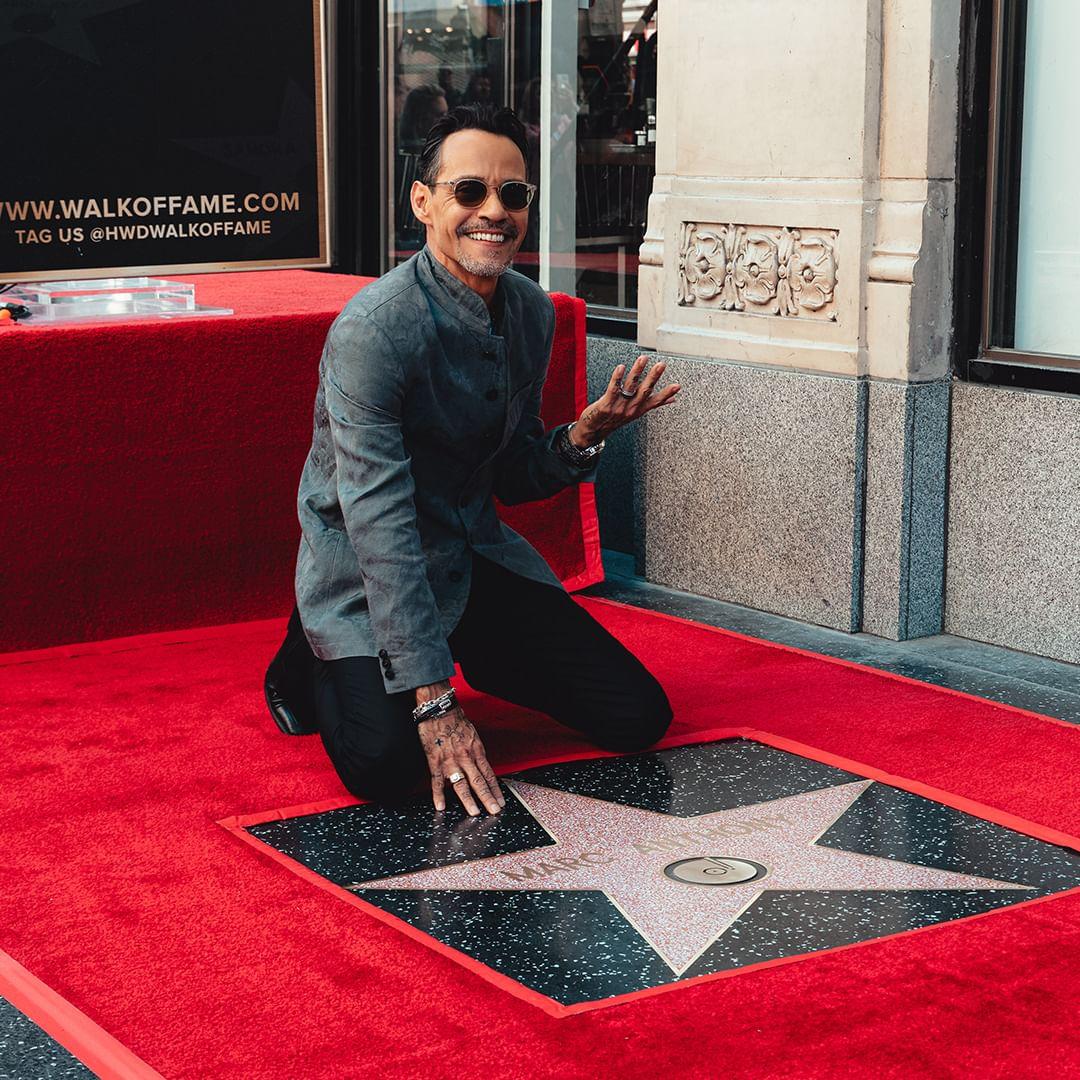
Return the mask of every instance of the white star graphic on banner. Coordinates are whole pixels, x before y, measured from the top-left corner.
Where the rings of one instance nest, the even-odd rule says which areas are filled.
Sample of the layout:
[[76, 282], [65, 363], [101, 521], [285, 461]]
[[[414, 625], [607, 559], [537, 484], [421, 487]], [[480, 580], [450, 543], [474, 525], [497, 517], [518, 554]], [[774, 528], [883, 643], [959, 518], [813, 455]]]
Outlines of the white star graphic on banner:
[[0, 46], [13, 41], [36, 40], [97, 65], [101, 65], [101, 58], [86, 31], [85, 24], [97, 16], [133, 6], [142, 0], [67, 0], [34, 6], [21, 0], [0, 0]]
[[861, 781], [689, 818], [676, 817], [517, 781], [506, 784], [555, 841], [553, 845], [349, 885], [357, 893], [370, 889], [433, 890], [583, 890], [603, 892], [676, 974], [681, 975], [767, 890], [1028, 890], [1029, 886], [925, 867], [887, 858], [838, 850], [815, 843], [873, 782]]

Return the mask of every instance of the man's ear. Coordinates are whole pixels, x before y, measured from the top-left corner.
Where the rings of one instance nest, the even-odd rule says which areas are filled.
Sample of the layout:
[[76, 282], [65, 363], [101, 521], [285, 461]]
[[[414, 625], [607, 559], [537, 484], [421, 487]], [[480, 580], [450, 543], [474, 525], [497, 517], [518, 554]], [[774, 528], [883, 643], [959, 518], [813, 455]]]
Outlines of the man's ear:
[[414, 215], [422, 224], [429, 225], [433, 224], [428, 208], [432, 195], [431, 189], [420, 180], [414, 180], [410, 193], [411, 204]]

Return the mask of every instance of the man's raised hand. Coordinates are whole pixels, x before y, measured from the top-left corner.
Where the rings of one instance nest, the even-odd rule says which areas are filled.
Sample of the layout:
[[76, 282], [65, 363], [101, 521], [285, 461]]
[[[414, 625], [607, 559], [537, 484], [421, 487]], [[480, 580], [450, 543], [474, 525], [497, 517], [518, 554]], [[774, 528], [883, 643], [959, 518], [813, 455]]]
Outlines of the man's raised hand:
[[657, 391], [656, 386], [666, 366], [665, 361], [659, 361], [642, 377], [649, 356], [643, 354], [638, 357], [628, 372], [625, 364], [618, 365], [614, 370], [604, 394], [584, 410], [571, 432], [571, 438], [580, 445], [594, 444], [621, 427], [635, 420], [645, 413], [672, 401], [680, 389], [680, 384], [670, 384]]

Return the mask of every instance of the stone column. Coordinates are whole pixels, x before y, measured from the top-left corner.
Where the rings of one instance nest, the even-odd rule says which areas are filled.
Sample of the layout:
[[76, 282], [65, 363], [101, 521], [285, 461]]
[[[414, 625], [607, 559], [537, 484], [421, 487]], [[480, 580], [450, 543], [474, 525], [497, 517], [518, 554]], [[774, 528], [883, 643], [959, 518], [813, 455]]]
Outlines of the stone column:
[[638, 568], [649, 580], [846, 630], [866, 629], [895, 638], [935, 632], [940, 623], [951, 274], [950, 270], [959, 0], [827, 0], [794, 6], [781, 0], [664, 0], [659, 46], [657, 173], [640, 267], [639, 341], [665, 356], [671, 379], [684, 384], [681, 401], [648, 417], [638, 436], [637, 545]]
[[879, 164], [880, 175], [874, 244], [866, 270], [869, 399], [863, 630], [901, 640], [941, 632], [943, 613], [954, 236], [953, 231], [958, 93], [959, 0], [885, 0], [882, 15], [883, 66]]

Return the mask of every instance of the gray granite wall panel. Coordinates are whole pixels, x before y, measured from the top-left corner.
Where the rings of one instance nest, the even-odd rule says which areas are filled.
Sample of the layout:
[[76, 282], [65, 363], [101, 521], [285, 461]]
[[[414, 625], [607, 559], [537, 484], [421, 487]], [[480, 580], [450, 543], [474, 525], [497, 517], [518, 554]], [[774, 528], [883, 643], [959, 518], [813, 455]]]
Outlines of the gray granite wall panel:
[[[634, 443], [637, 436], [635, 424], [614, 433], [607, 441], [598, 472], [595, 486], [602, 547], [629, 554], [634, 551], [634, 511], [635, 460]], [[602, 395], [614, 369], [620, 362], [629, 365], [645, 351], [632, 341], [595, 336], [589, 336], [587, 342], [588, 398], [592, 402]]]
[[904, 482], [906, 470], [905, 431], [908, 414], [905, 384], [875, 380], [869, 388], [868, 450], [865, 534], [865, 556], [863, 614], [863, 629], [870, 633], [895, 640], [900, 638], [901, 617], [898, 600], [901, 587], [904, 539], [902, 524], [904, 509]]
[[667, 356], [667, 377], [684, 387], [675, 403], [642, 419], [634, 446], [637, 479], [635, 511], [637, 567], [649, 581], [846, 631], [858, 629], [859, 615], [865, 385], [854, 379]]
[[854, 464], [855, 471], [853, 493], [851, 591], [852, 607], [849, 631], [858, 631], [863, 625], [865, 562], [865, 531], [869, 405], [869, 387], [865, 380], [859, 380], [855, 386], [857, 396], [856, 401]]
[[939, 633], [942, 621], [949, 382], [914, 384], [873, 380], [869, 384], [869, 401], [864, 596], [862, 629], [897, 641]]
[[[634, 554], [636, 572], [651, 582], [843, 630], [860, 629], [899, 641], [944, 632], [1080, 664], [1080, 402], [1078, 398], [946, 382], [903, 385], [668, 356], [668, 378], [685, 386], [677, 403], [612, 436], [596, 483], [603, 545]], [[589, 337], [589, 400], [599, 397], [614, 366], [646, 352], [633, 342]]]
[[904, 619], [902, 640], [937, 634], [942, 630], [944, 614], [945, 539], [948, 474], [949, 421], [951, 381], [947, 379], [932, 383], [911, 384], [909, 391], [912, 419], [908, 429], [911, 439], [909, 476], [906, 490], [909, 503], [906, 533], [908, 538], [907, 579], [902, 590]]
[[1080, 397], [956, 383], [953, 390], [945, 618], [946, 632], [1080, 664]]

